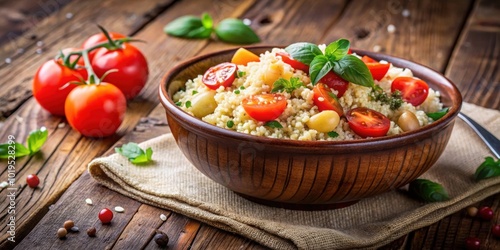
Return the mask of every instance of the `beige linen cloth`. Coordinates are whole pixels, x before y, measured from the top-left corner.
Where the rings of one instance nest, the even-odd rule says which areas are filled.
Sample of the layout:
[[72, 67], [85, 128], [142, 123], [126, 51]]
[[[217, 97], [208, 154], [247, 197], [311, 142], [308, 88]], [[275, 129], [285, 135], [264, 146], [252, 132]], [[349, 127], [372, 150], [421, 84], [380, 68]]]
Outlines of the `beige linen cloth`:
[[[445, 202], [429, 203], [420, 202], [409, 196], [405, 191], [397, 190], [362, 200], [357, 204], [341, 209], [321, 211], [298, 211], [264, 206], [248, 201], [209, 179], [196, 170], [184, 157], [170, 134], [161, 136], [142, 143], [142, 147], [152, 147], [154, 164], [146, 166], [137, 166], [129, 163], [125, 157], [116, 154], [106, 157], [93, 160], [89, 165], [89, 171], [95, 180], [113, 190], [142, 202], [173, 211], [187, 216], [224, 230], [238, 234], [256, 241], [265, 246], [275, 249], [333, 249], [356, 248], [375, 248], [388, 243], [414, 230], [431, 224], [473, 203], [500, 192], [500, 176], [476, 182], [473, 178], [474, 171], [486, 157], [493, 155], [476, 134], [462, 121], [457, 118], [451, 139], [444, 153], [435, 165], [421, 177], [441, 183], [448, 190], [451, 199]], [[496, 136], [500, 138], [500, 112], [464, 103], [462, 111], [484, 126]]]

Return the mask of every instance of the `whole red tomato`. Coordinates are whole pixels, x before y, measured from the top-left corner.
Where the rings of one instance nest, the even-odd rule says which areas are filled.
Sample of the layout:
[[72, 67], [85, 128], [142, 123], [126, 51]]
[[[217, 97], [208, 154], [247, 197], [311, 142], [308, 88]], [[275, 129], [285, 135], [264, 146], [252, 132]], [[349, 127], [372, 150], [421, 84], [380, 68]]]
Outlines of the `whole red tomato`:
[[139, 94], [139, 93], [146, 84], [149, 74], [147, 61], [142, 53], [135, 46], [125, 43], [124, 42], [119, 49], [109, 50], [105, 48], [101, 48], [97, 50], [91, 63], [96, 74], [101, 77], [107, 72], [114, 69], [118, 71], [111, 73], [103, 80], [118, 87], [124, 94], [127, 99], [131, 99]]
[[74, 81], [79, 81], [87, 77], [87, 74], [84, 68], [74, 70], [63, 65], [61, 60], [52, 59], [42, 64], [35, 74], [32, 85], [33, 95], [39, 104], [45, 109], [53, 115], [64, 116], [64, 104], [67, 96], [77, 85], [67, 83]]
[[85, 136], [98, 138], [108, 136], [114, 134], [122, 122], [126, 111], [126, 99], [122, 92], [115, 86], [108, 83], [103, 82], [99, 84], [93, 84], [79, 85], [71, 91], [67, 97], [65, 104], [65, 111], [68, 122], [73, 128]]
[[[86, 40], [84, 42], [82, 45], [82, 48], [86, 49], [94, 46], [101, 43], [108, 41], [107, 37], [101, 32], [102, 33], [98, 33], [91, 36]], [[125, 38], [126, 36], [122, 34], [114, 32], [108, 32], [108, 33], [112, 39], [116, 39]], [[95, 49], [89, 53], [89, 59], [92, 60], [95, 53]]]

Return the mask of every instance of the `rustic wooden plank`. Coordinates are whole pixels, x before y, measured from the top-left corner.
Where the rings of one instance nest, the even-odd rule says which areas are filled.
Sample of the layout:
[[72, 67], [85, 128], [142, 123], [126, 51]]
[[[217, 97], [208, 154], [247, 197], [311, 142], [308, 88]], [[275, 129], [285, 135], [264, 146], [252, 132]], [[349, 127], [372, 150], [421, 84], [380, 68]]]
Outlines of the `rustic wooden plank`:
[[[63, 195], [64, 203], [58, 202], [51, 207], [50, 211], [53, 216], [49, 217], [45, 217], [35, 226], [34, 230], [42, 233], [29, 235], [15, 247], [17, 249], [32, 249], [35, 245], [37, 249], [102, 249], [113, 246], [116, 240], [127, 225], [132, 217], [136, 212], [141, 204], [134, 200], [121, 196], [116, 195], [116, 193], [100, 185], [95, 185], [88, 173], [77, 180], [74, 184], [79, 186], [79, 188], [70, 190]], [[106, 207], [113, 210], [115, 206], [121, 206], [126, 210], [122, 213], [115, 213], [112, 222], [108, 225], [104, 225], [99, 221], [98, 216], [99, 211]], [[57, 228], [61, 228], [65, 220], [73, 220], [81, 232], [75, 233], [69, 233], [66, 239], [61, 240], [56, 237]], [[90, 227], [95, 227], [97, 230], [97, 237], [93, 238], [87, 237], [86, 230]], [[87, 205], [84, 198], [89, 198], [93, 200], [93, 205]]]
[[[8, 116], [31, 96], [31, 84], [32, 78], [41, 63], [54, 57], [60, 49], [68, 47], [79, 47], [88, 36], [99, 32], [95, 24], [99, 24], [110, 30], [131, 35], [158, 15], [158, 13], [169, 7], [174, 0], [146, 1], [92, 0], [90, 1], [80, 1], [69, 4], [48, 18], [41, 21], [22, 36], [13, 40], [10, 44], [15, 53], [21, 49], [23, 52], [11, 55], [12, 64], [5, 64], [4, 60], [0, 61], [0, 70], [2, 90], [0, 94], [0, 117], [4, 118]], [[66, 17], [66, 13], [72, 13], [73, 17], [69, 21]], [[42, 46], [36, 44], [41, 42]]]
[[[191, 249], [192, 242], [200, 228], [201, 224], [199, 222], [178, 214], [173, 213], [162, 226], [158, 229], [168, 235], [169, 239], [169, 244], [168, 242], [169, 249], [183, 249], [181, 250]], [[144, 249], [158, 249], [158, 247], [154, 240], [150, 240], [149, 244]]]
[[445, 75], [451, 79], [459, 88], [464, 98], [464, 101], [472, 102], [485, 107], [496, 109], [500, 109], [500, 98], [498, 98], [500, 91], [500, 53], [500, 16], [496, 13], [500, 13], [500, 2], [492, 0], [480, 0], [477, 3], [458, 44], [451, 58], [449, 66], [446, 70]]
[[216, 229], [212, 227], [203, 224], [199, 231], [196, 237], [192, 246], [193, 249], [268, 249], [248, 239], [245, 239], [240, 236]]
[[[443, 72], [454, 45], [459, 35], [473, 0], [463, 0], [455, 1], [451, 0], [441, 1], [428, 0], [418, 1], [386, 1], [382, 2], [365, 0], [367, 1], [351, 1], [348, 7], [338, 22], [327, 33], [322, 42], [328, 43], [342, 37], [351, 40], [353, 47], [371, 50], [376, 46], [384, 53], [405, 58], [425, 65], [438, 71]], [[394, 33], [388, 32], [388, 25], [392, 25], [396, 28]], [[401, 14], [405, 9], [409, 11], [409, 16], [405, 17]]]

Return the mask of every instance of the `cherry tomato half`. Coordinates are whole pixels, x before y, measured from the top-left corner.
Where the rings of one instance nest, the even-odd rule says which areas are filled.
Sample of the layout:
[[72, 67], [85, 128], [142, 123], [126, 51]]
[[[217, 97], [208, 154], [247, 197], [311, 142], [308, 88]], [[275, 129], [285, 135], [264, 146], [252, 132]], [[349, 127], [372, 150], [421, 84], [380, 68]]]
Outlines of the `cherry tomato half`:
[[364, 138], [367, 137], [380, 137], [386, 135], [390, 127], [390, 120], [384, 115], [376, 111], [366, 108], [362, 107], [358, 107], [350, 110], [347, 112], [346, 117], [348, 121], [349, 127], [358, 135]]
[[401, 92], [403, 100], [410, 103], [414, 106], [417, 106], [421, 104], [427, 99], [429, 87], [425, 81], [411, 77], [397, 77], [392, 83], [391, 87], [391, 91], [394, 92], [398, 90]]
[[[105, 35], [101, 32], [93, 35], [86, 39], [82, 45], [82, 48], [86, 49], [94, 46], [101, 43], [108, 41], [108, 40]], [[122, 34], [114, 32], [109, 32], [110, 37], [114, 40], [116, 39], [125, 38], [126, 36]], [[95, 52], [96, 54], [96, 50], [92, 50], [89, 54], [89, 58], [92, 62]]]
[[203, 76], [202, 81], [208, 88], [216, 90], [221, 86], [230, 87], [235, 79], [236, 75], [237, 68], [237, 64], [225, 62], [212, 67], [207, 70]]
[[119, 49], [111, 50], [104, 48], [98, 49], [95, 54], [91, 63], [94, 70], [98, 77], [102, 77], [107, 72], [115, 68], [118, 71], [109, 74], [105, 77], [104, 81], [112, 84], [118, 87], [123, 93], [127, 99], [131, 99], [138, 95], [139, 93], [145, 85], [147, 81], [149, 73], [148, 66], [146, 59], [139, 49], [132, 45], [125, 43]]
[[377, 61], [367, 56], [363, 56], [361, 60], [363, 61], [368, 68], [371, 73], [374, 80], [380, 81], [387, 73], [390, 67], [389, 63], [384, 64]]
[[125, 115], [126, 107], [126, 99], [122, 92], [115, 86], [111, 84], [102, 82], [104, 83], [96, 84], [79, 85], [69, 93], [65, 103], [65, 111], [68, 122], [73, 128], [85, 136], [98, 138], [108, 136], [114, 134], [122, 122]]
[[286, 99], [283, 95], [279, 94], [260, 94], [247, 97], [242, 100], [242, 105], [247, 114], [254, 119], [260, 121], [270, 121], [275, 119], [279, 117], [284, 111], [287, 105]]
[[293, 68], [299, 70], [301, 70], [306, 73], [309, 73], [309, 66], [292, 58], [288, 53], [284, 52], [277, 52], [276, 55], [281, 56], [283, 62], [290, 65]]
[[332, 71], [329, 71], [323, 78], [318, 81], [325, 84], [329, 87], [337, 91], [338, 92], [337, 97], [342, 97], [348, 88], [349, 84], [349, 82], [343, 79], [337, 75]]
[[314, 86], [313, 91], [313, 100], [314, 104], [318, 107], [319, 111], [330, 110], [337, 112], [339, 116], [340, 116], [344, 115], [343, 109], [334, 93], [333, 93], [327, 85], [322, 83], [319, 83]]
[[65, 115], [64, 106], [65, 101], [68, 95], [77, 85], [73, 84], [68, 84], [69, 82], [78, 81], [87, 77], [86, 71], [81, 69], [75, 70], [69, 68], [63, 65], [61, 61], [53, 59], [42, 64], [35, 74], [32, 85], [33, 96], [42, 107], [53, 115], [63, 116]]

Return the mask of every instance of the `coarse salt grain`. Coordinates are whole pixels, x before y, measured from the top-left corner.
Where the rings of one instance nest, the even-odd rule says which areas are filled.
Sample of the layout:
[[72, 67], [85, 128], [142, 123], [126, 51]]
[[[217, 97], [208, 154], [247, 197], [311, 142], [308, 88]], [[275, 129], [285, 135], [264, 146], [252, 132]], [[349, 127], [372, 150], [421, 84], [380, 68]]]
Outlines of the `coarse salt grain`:
[[393, 24], [389, 24], [387, 27], [387, 31], [390, 33], [394, 33], [396, 30], [396, 28]]
[[165, 214], [161, 214], [160, 217], [160, 218], [162, 221], [166, 221], [167, 218]]
[[124, 208], [120, 206], [117, 206], [113, 209], [117, 212], [120, 213], [124, 212]]
[[380, 45], [377, 45], [373, 46], [373, 51], [376, 52], [380, 52], [381, 50], [381, 46]]
[[93, 204], [92, 200], [89, 198], [88, 198], [85, 200], [86, 204], [91, 205]]
[[402, 12], [402, 16], [405, 17], [409, 17], [410, 15], [410, 11], [408, 9], [404, 9]]
[[9, 184], [5, 181], [4, 181], [0, 183], [0, 188], [6, 188], [8, 185]]
[[66, 124], [62, 122], [60, 123], [59, 123], [57, 127], [60, 128], [64, 128]]

